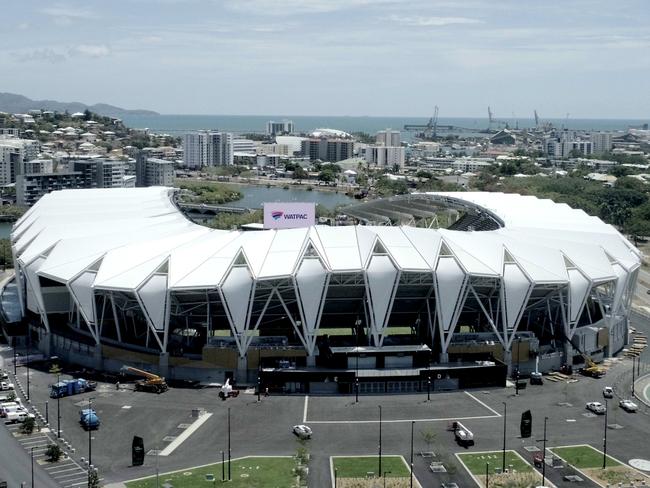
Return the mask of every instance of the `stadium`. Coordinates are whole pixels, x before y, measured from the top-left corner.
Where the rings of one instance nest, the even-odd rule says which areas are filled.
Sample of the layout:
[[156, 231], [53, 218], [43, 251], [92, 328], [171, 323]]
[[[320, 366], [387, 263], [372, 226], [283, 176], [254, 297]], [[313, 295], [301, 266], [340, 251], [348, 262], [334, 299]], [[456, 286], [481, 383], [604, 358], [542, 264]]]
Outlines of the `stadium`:
[[[251, 232], [215, 230], [190, 222], [175, 204], [173, 188], [152, 188], [60, 191], [47, 194], [15, 224], [11, 239], [21, 309], [41, 352], [101, 370], [118, 371], [125, 363], [161, 373], [169, 378], [221, 381], [228, 376], [242, 383], [262, 380], [285, 391], [350, 392], [355, 382], [362, 392], [394, 392], [504, 383], [506, 372], [550, 371], [592, 357], [596, 362], [619, 352], [627, 342], [627, 320], [641, 255], [614, 227], [569, 206], [529, 196], [475, 192], [413, 194], [361, 204], [349, 212], [361, 221], [387, 224], [411, 215], [413, 225], [312, 226], [305, 228]], [[447, 229], [414, 226], [444, 213]]]

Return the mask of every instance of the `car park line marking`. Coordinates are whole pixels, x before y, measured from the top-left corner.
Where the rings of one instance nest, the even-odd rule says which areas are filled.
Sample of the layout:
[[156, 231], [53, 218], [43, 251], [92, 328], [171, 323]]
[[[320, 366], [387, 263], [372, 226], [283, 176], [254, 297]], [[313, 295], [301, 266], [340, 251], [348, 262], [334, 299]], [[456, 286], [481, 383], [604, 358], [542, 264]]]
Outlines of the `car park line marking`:
[[66, 480], [63, 482], [67, 482], [72, 481], [77, 478], [80, 478], [83, 474], [84, 478], [88, 476], [83, 473], [67, 473], [69, 474], [64, 474], [56, 476], [53, 477], [58, 480], [59, 479], [72, 477], [74, 478]]
[[309, 397], [307, 394], [305, 397], [303, 413], [303, 423], [306, 423], [307, 421], [308, 403]]
[[75, 483], [67, 485], [64, 486], [68, 487], [71, 487], [81, 485], [87, 484], [89, 482], [86, 480], [84, 481]]
[[[375, 458], [378, 456], [375, 454], [370, 454], [368, 455], [343, 455], [331, 456], [329, 457], [330, 473], [330, 477], [332, 488], [336, 487], [335, 480], [334, 459], [339, 458]], [[396, 457], [400, 458], [402, 462], [406, 465], [406, 469], [411, 473], [411, 467], [404, 457], [399, 454], [382, 454], [382, 457]], [[421, 484], [414, 473], [413, 476], [414, 487], [422, 488]]]
[[[486, 416], [457, 417], [443, 418], [436, 418], [414, 419], [404, 419], [382, 420], [382, 423], [397, 423], [424, 422], [447, 421], [465, 420], [488, 419], [492, 419], [500, 417], [500, 415], [490, 415]], [[307, 423], [314, 424], [364, 424], [379, 423], [379, 420], [330, 420], [320, 421], [312, 420]]]
[[45, 470], [59, 469], [65, 467], [73, 465], [73, 463], [67, 463], [65, 464], [55, 465], [44, 467]]
[[498, 417], [501, 417], [501, 414], [500, 414], [483, 402], [467, 391], [463, 392], [470, 397], [484, 407], [493, 413]]
[[74, 470], [78, 470], [78, 468], [76, 467], [72, 467], [70, 468], [64, 469], [57, 471], [50, 471], [49, 473], [50, 475], [54, 475], [68, 471]]
[[210, 413], [206, 413], [195, 421], [177, 437], [164, 449], [158, 453], [158, 456], [168, 456], [188, 438], [193, 433], [210, 418], [214, 414]]

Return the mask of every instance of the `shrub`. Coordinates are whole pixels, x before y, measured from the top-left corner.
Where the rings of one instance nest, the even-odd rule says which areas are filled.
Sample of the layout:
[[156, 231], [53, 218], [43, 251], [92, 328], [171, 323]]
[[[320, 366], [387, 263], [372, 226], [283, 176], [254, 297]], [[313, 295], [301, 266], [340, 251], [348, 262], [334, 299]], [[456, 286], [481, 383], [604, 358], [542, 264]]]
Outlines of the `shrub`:
[[47, 446], [46, 455], [49, 462], [57, 462], [60, 458], [62, 454], [62, 450], [61, 449], [58, 445], [54, 444], [50, 444]]
[[32, 433], [35, 427], [35, 422], [34, 418], [28, 417], [22, 424], [20, 429], [21, 433], [26, 434], [28, 435]]

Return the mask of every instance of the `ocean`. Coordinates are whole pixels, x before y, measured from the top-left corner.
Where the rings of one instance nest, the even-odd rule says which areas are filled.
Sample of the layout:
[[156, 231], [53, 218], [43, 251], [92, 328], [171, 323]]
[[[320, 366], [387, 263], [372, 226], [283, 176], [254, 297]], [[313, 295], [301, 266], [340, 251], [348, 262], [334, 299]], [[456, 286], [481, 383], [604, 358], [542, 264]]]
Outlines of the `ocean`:
[[[293, 121], [297, 132], [308, 132], [317, 128], [330, 128], [353, 132], [362, 132], [373, 134], [380, 130], [388, 128], [403, 130], [404, 124], [426, 124], [430, 118], [418, 117], [376, 117], [354, 116], [328, 116], [228, 115], [154, 115], [150, 116], [134, 115], [123, 116], [124, 123], [131, 128], [147, 128], [155, 132], [176, 134], [203, 129], [224, 131], [236, 133], [264, 133], [268, 120], [277, 120], [288, 119]], [[615, 119], [563, 119], [541, 119], [544, 123], [549, 122], [557, 127], [598, 131], [625, 131], [631, 126], [640, 126], [649, 120]], [[477, 132], [488, 128], [488, 118], [441, 118], [437, 121], [439, 125], [449, 125], [461, 127]], [[535, 127], [535, 119], [517, 118], [498, 118], [498, 120], [508, 123], [510, 127], [529, 128]]]

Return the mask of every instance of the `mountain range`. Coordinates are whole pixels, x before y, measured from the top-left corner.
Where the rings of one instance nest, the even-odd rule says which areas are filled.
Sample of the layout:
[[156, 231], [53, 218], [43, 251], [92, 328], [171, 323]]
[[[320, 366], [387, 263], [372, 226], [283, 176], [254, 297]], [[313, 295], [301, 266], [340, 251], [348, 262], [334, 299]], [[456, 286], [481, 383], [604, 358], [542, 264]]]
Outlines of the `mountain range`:
[[82, 112], [87, 109], [92, 112], [104, 116], [115, 117], [119, 118], [125, 115], [160, 115], [154, 111], [137, 109], [133, 110], [126, 109], [111, 105], [102, 103], [98, 103], [90, 106], [80, 102], [62, 102], [51, 100], [33, 100], [22, 95], [10, 93], [4, 93], [0, 92], [0, 111], [11, 113], [25, 113], [30, 110], [37, 109], [63, 112], [67, 111], [71, 113], [78, 112]]

